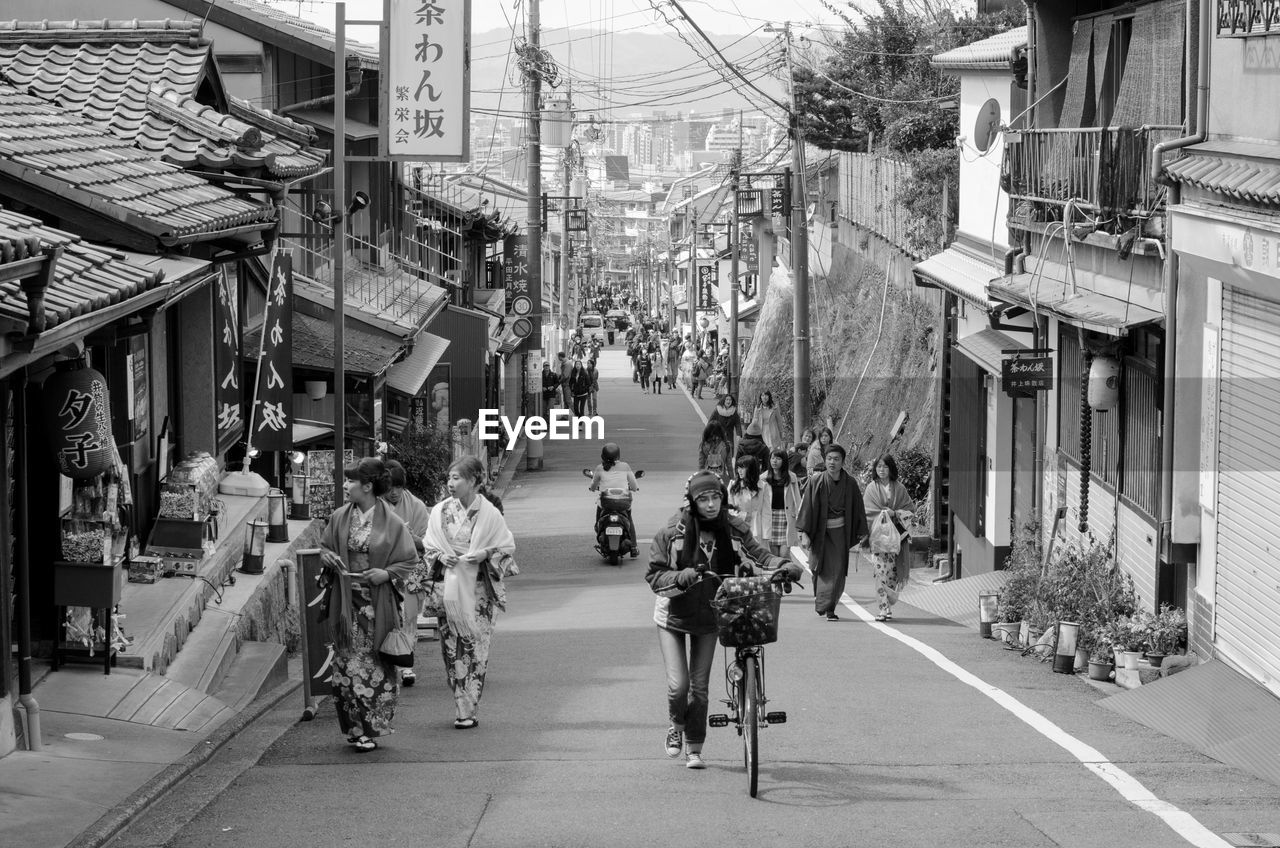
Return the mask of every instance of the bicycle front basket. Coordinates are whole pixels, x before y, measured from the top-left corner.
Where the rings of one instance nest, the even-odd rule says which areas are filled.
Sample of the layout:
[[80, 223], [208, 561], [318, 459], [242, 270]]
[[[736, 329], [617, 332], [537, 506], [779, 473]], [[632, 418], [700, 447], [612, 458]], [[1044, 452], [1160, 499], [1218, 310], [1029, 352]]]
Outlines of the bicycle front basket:
[[725, 647], [736, 647], [768, 644], [777, 641], [781, 596], [774, 588], [768, 577], [724, 578], [711, 605], [717, 610], [717, 625], [719, 641]]

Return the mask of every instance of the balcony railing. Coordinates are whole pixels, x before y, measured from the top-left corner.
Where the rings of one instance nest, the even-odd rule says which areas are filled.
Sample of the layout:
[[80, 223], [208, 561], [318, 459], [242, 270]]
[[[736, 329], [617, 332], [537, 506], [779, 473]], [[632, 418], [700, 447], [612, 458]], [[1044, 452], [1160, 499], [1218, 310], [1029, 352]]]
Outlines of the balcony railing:
[[1062, 220], [1066, 204], [1108, 220], [1100, 229], [1114, 233], [1132, 226], [1132, 221], [1123, 221], [1119, 218], [1148, 218], [1163, 207], [1163, 188], [1150, 177], [1151, 150], [1155, 144], [1182, 135], [1181, 126], [1147, 126], [1135, 129], [1121, 128], [1040, 129], [1011, 132], [1006, 136], [1003, 181], [1010, 197], [1010, 219], [1015, 225]]

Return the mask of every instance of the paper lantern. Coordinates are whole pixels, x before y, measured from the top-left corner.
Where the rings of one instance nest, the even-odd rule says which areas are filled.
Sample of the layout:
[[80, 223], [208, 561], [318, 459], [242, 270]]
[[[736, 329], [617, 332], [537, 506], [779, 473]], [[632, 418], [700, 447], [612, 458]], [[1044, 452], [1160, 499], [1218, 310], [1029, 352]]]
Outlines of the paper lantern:
[[1097, 410], [1109, 410], [1115, 408], [1118, 403], [1121, 379], [1121, 363], [1113, 357], [1098, 356], [1093, 359], [1089, 368], [1087, 401], [1091, 408]]
[[55, 373], [44, 381], [42, 388], [44, 417], [49, 438], [61, 473], [73, 479], [88, 479], [106, 472], [113, 465], [113, 436], [111, 428], [109, 396], [106, 379], [100, 372], [86, 367], [78, 359], [57, 363]]

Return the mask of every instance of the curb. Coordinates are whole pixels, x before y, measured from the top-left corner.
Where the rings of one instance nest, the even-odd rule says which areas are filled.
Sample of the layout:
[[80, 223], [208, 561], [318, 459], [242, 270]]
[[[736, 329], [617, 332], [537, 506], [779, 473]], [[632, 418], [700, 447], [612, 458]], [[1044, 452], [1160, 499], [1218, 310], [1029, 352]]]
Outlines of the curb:
[[102, 816], [68, 844], [65, 848], [101, 848], [133, 820], [194, 771], [243, 730], [286, 698], [301, 688], [302, 680], [289, 680], [258, 699], [245, 710], [228, 720], [194, 749], [175, 762], [168, 765], [146, 783]]

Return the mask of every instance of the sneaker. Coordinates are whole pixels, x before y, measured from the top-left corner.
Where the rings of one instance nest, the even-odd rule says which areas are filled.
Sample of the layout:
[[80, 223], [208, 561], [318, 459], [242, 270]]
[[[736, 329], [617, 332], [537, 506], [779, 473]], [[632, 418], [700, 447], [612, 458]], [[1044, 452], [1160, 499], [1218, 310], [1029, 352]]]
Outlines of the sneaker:
[[674, 758], [679, 756], [683, 749], [683, 736], [682, 731], [673, 726], [670, 726], [666, 736], [666, 755], [670, 758]]
[[836, 613], [832, 612], [826, 614], [826, 621], [830, 622], [839, 621], [839, 617]]
[[705, 769], [706, 767], [705, 763], [701, 757], [700, 752], [695, 752], [691, 751], [686, 754], [686, 768], [693, 769]]

